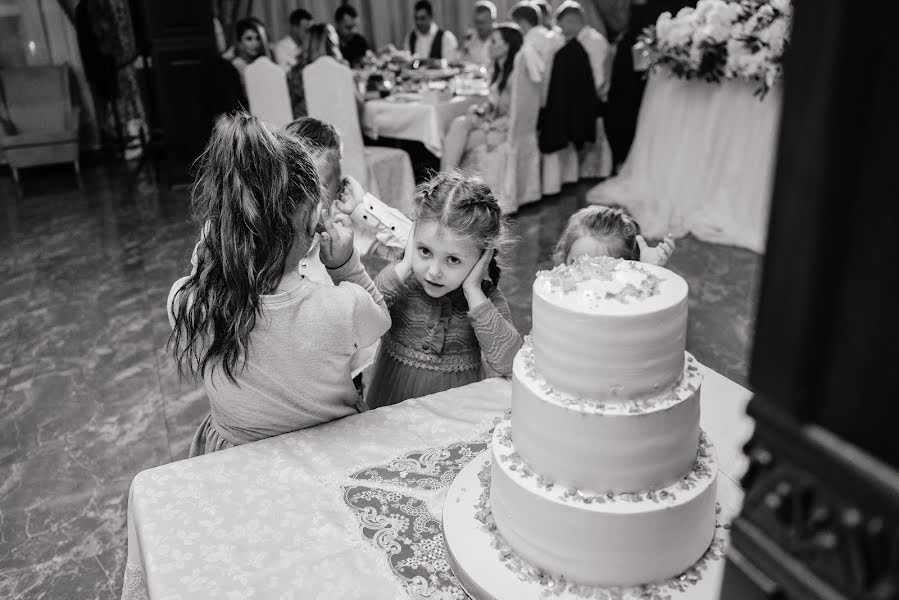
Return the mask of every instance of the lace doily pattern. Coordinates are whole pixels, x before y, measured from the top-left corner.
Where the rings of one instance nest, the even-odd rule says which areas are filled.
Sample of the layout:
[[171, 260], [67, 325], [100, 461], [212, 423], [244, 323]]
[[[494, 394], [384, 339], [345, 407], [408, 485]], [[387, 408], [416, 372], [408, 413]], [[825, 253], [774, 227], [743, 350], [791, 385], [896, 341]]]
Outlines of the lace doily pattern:
[[461, 600], [467, 597], [452, 572], [447, 559], [440, 516], [433, 515], [428, 508], [426, 501], [394, 491], [360, 485], [344, 488], [344, 500], [358, 518], [363, 536], [386, 554], [391, 568], [403, 583], [403, 587], [413, 596], [445, 600]]
[[426, 490], [440, 490], [449, 486], [461, 470], [475, 457], [488, 448], [489, 436], [484, 436], [476, 441], [455, 443], [445, 447], [428, 449], [408, 453], [383, 465], [367, 468], [350, 475], [352, 479], [362, 480], [375, 484], [382, 484]]
[[[466, 465], [488, 448], [494, 427], [491, 427], [476, 440], [409, 452], [384, 464], [359, 470], [348, 477], [361, 483], [343, 487], [344, 501], [357, 518], [362, 536], [385, 555], [390, 567], [411, 597], [456, 600], [468, 598], [449, 567], [443, 535], [442, 516], [429, 510], [429, 502], [442, 506], [439, 497]], [[405, 493], [396, 487], [409, 489]], [[501, 419], [492, 421], [495, 426]]]

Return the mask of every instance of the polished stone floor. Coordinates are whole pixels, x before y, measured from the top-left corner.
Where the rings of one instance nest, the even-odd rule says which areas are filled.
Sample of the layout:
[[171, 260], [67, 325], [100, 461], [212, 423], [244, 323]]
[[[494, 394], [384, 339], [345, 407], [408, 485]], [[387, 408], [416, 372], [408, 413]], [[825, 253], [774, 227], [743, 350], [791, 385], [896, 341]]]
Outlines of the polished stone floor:
[[[31, 170], [24, 175], [26, 197], [17, 199], [8, 173], [0, 171], [0, 443], [0, 598], [110, 599], [119, 597], [126, 555], [126, 507], [129, 482], [140, 470], [186, 457], [190, 437], [208, 410], [205, 395], [189, 382], [181, 382], [163, 351], [169, 329], [163, 307], [170, 283], [184, 272], [196, 231], [188, 221], [185, 193], [160, 194], [145, 173], [135, 181], [115, 168], [94, 168], [85, 172], [86, 190], [77, 192], [71, 172], [63, 167]], [[745, 382], [760, 259], [750, 252], [683, 239], [669, 266], [690, 283], [690, 323], [687, 348], [701, 361], [737, 382]], [[548, 266], [551, 249], [568, 216], [582, 204], [587, 185], [582, 183], [522, 211], [514, 221], [521, 242], [501, 282], [520, 330], [530, 327], [530, 284], [535, 271]]]

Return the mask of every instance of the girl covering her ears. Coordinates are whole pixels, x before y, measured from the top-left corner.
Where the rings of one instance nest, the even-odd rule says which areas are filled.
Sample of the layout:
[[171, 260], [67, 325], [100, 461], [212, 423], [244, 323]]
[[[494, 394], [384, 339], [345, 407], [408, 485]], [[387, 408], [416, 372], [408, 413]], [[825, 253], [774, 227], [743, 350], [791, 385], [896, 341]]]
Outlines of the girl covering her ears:
[[482, 380], [482, 358], [488, 367], [503, 377], [511, 375], [513, 360], [523, 341], [512, 322], [508, 305], [498, 285], [500, 270], [495, 255], [509, 243], [505, 223], [498, 204], [489, 187], [479, 180], [454, 173], [440, 173], [417, 190], [414, 228], [402, 260], [384, 269], [375, 280], [390, 310], [393, 326], [383, 338], [367, 399], [372, 408], [391, 405], [409, 398], [419, 397]]

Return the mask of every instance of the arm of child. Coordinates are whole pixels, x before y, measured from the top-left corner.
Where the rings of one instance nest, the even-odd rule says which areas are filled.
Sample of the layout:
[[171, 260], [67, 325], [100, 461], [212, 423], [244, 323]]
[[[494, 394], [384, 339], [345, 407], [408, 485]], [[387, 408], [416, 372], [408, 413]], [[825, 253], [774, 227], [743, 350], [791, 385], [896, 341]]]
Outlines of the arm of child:
[[523, 343], [523, 339], [512, 322], [511, 315], [507, 301], [499, 288], [494, 286], [487, 297], [487, 301], [481, 303], [469, 311], [469, 316], [483, 356], [488, 365], [499, 374], [506, 377], [511, 376], [514, 358]]
[[370, 193], [365, 192], [360, 183], [350, 176], [346, 176], [344, 180], [344, 184], [340, 196], [335, 203], [338, 210], [350, 216], [353, 223], [363, 223], [375, 229], [377, 240], [386, 246], [401, 249], [405, 248], [412, 226], [412, 221], [401, 212], [388, 206]]
[[375, 343], [390, 328], [391, 320], [387, 306], [382, 295], [365, 270], [357, 252], [354, 251], [350, 259], [343, 265], [337, 268], [327, 270], [333, 282], [338, 285], [345, 283], [356, 284], [350, 288], [354, 290], [353, 337], [357, 348], [367, 347]]
[[662, 267], [666, 265], [675, 250], [676, 245], [670, 233], [657, 246], [651, 247], [647, 244], [643, 236], [639, 235], [636, 238], [640, 252], [640, 261]]
[[374, 284], [383, 296], [386, 305], [388, 309], [392, 309], [396, 302], [403, 297], [409, 292], [409, 288], [397, 273], [396, 264], [389, 264], [375, 277]]

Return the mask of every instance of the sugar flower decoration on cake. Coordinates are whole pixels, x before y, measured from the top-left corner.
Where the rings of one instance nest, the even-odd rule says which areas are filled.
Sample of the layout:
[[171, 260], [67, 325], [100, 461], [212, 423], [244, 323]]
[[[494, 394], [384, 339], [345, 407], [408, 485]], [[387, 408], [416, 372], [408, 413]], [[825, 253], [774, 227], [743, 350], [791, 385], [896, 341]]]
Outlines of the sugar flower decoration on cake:
[[[639, 262], [607, 257], [584, 257], [577, 258], [572, 264], [560, 265], [549, 271], [542, 271], [537, 274], [538, 280], [543, 280], [552, 292], [566, 294], [578, 294], [588, 305], [590, 300], [614, 300], [626, 304], [632, 301], [643, 300], [658, 294], [661, 279]], [[581, 286], [585, 282], [593, 282], [598, 285]]]

